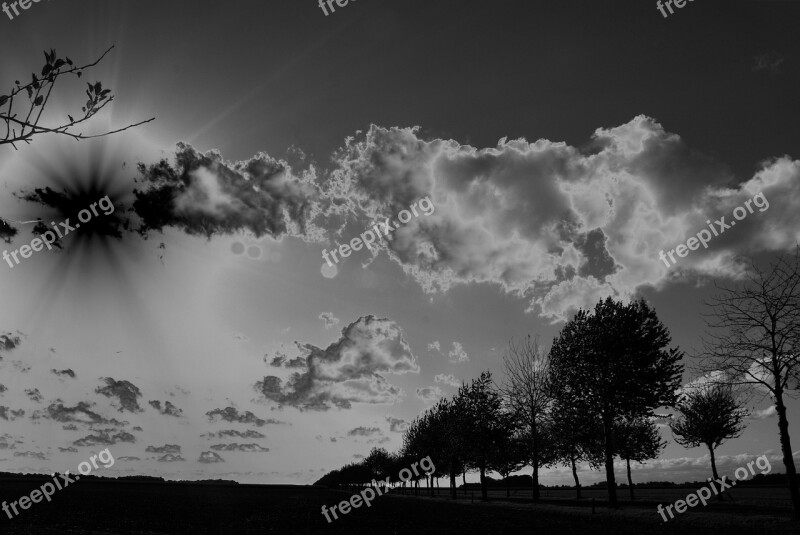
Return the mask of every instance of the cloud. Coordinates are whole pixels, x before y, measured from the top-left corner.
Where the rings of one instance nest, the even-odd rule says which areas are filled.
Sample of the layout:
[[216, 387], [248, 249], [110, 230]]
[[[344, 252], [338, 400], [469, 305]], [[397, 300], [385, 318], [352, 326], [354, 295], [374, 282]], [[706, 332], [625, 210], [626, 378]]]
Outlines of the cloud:
[[61, 370], [51, 369], [50, 371], [57, 376], [62, 377], [66, 376], [75, 379], [76, 375], [74, 371], [70, 369]]
[[[429, 196], [437, 209], [429, 216], [416, 218], [396, 231], [393, 239], [378, 245], [429, 293], [445, 292], [456, 285], [487, 283], [528, 302], [528, 309], [554, 321], [564, 320], [574, 308], [588, 308], [602, 297], [628, 298], [645, 286], [660, 287], [681, 276], [737, 276], [737, 255], [783, 250], [793, 247], [800, 236], [800, 214], [794, 208], [800, 199], [800, 162], [781, 157], [765, 161], [753, 177], [732, 187], [734, 177], [726, 166], [688, 147], [679, 135], [665, 131], [654, 119], [641, 115], [617, 127], [596, 129], [590, 142], [579, 149], [562, 142], [500, 139], [496, 147], [478, 148], [447, 139], [420, 139], [418, 129], [371, 127], [368, 132], [351, 139], [337, 155], [332, 188], [347, 192], [351, 203], [376, 221], [391, 216], [418, 200]], [[714, 240], [707, 250], [695, 252], [673, 270], [658, 259], [659, 250], [669, 250], [706, 227], [705, 221], [726, 215], [761, 190], [770, 202], [769, 217], [757, 213]]]
[[157, 453], [161, 454], [166, 453], [172, 453], [177, 454], [181, 453], [181, 445], [164, 444], [166, 445], [158, 447], [154, 446], [147, 446], [145, 450], [148, 453]]
[[132, 456], [120, 456], [122, 457], [118, 457], [117, 460], [122, 461], [138, 461], [142, 460], [138, 457]]
[[437, 374], [434, 378], [435, 383], [441, 383], [457, 388], [461, 386], [462, 382], [457, 379], [454, 375], [450, 374], [444, 375], [446, 374]]
[[168, 453], [158, 458], [156, 462], [181, 462], [187, 460], [180, 455]]
[[142, 221], [140, 232], [162, 231], [166, 227], [174, 227], [192, 235], [211, 237], [217, 235], [230, 235], [247, 229], [257, 237], [268, 236], [279, 238], [285, 235], [298, 237], [311, 241], [319, 240], [321, 232], [312, 221], [318, 213], [317, 201], [320, 192], [314, 181], [314, 171], [296, 175], [288, 163], [261, 153], [247, 161], [225, 162], [218, 151], [201, 153], [185, 143], [178, 143], [174, 165], [164, 160], [149, 167], [139, 164], [139, 170], [146, 187], [134, 191], [136, 198], [132, 208]]
[[250, 439], [254, 439], [266, 438], [266, 436], [258, 431], [250, 429], [243, 432], [235, 430], [224, 430], [216, 432], [211, 432], [202, 436], [209, 438], [218, 438], [233, 437]]
[[48, 460], [44, 453], [38, 452], [33, 452], [27, 451], [25, 452], [15, 452], [13, 457], [24, 457], [35, 458], [41, 460]]
[[80, 447], [102, 445], [113, 445], [120, 442], [131, 443], [135, 443], [136, 439], [135, 436], [125, 431], [121, 431], [114, 433], [113, 430], [104, 430], [95, 434], [89, 435], [73, 442], [73, 445]]
[[41, 394], [37, 388], [33, 388], [35, 389], [25, 389], [25, 394], [33, 401], [37, 403], [41, 403], [43, 398]]
[[753, 70], [754, 72], [763, 71], [768, 71], [773, 74], [777, 74], [780, 70], [780, 69], [786, 58], [773, 53], [763, 54], [754, 56], [754, 63]]
[[0, 218], [0, 239], [8, 244], [12, 243], [13, 239], [18, 233], [18, 229], [10, 225], [6, 222]]
[[338, 324], [341, 321], [330, 312], [324, 312], [319, 315], [319, 319], [323, 320], [326, 330]]
[[198, 458], [198, 462], [205, 463], [204, 464], [225, 462], [225, 460], [218, 454], [214, 452], [210, 451], [206, 451], [201, 453], [200, 457]]
[[427, 348], [429, 352], [435, 351], [441, 353], [441, 346], [439, 341], [435, 341], [429, 344], [428, 344]]
[[21, 340], [20, 336], [15, 335], [11, 333], [0, 334], [0, 351], [11, 351], [17, 347], [21, 344]]
[[454, 341], [451, 349], [448, 354], [448, 358], [451, 363], [456, 363], [467, 362], [470, 360], [461, 343]]
[[431, 403], [436, 401], [440, 398], [444, 396], [444, 392], [439, 388], [435, 386], [430, 387], [416, 388], [416, 394], [418, 398], [422, 400], [426, 403]]
[[390, 415], [385, 417], [386, 421], [390, 424], [390, 431], [400, 433], [405, 432], [408, 427], [409, 422], [403, 419], [394, 417]]
[[77, 453], [78, 451], [78, 449], [74, 447], [70, 447], [62, 448], [64, 447], [60, 447], [58, 448], [60, 452], [64, 452]]
[[748, 418], [755, 420], [766, 419], [771, 418], [777, 416], [776, 405], [772, 405], [764, 409], [752, 411]]
[[0, 384], [0, 394], [1, 394], [7, 391], [7, 387], [3, 386], [5, 385]]
[[347, 436], [353, 437], [356, 436], [362, 436], [367, 437], [375, 435], [382, 435], [382, 431], [376, 427], [371, 427], [369, 428], [361, 426], [353, 429], [347, 432]]
[[242, 444], [232, 443], [230, 444], [218, 444], [210, 446], [211, 450], [222, 451], [254, 452], [269, 452], [269, 449], [254, 443], [248, 444]]
[[206, 413], [206, 415], [211, 422], [222, 420], [224, 421], [248, 424], [252, 424], [258, 427], [261, 427], [268, 424], [281, 424], [286, 423], [281, 421], [273, 419], [269, 419], [265, 420], [257, 417], [250, 411], [246, 411], [240, 414], [236, 408], [232, 407], [227, 407], [224, 409], [215, 409]]
[[127, 422], [120, 422], [114, 419], [107, 419], [94, 411], [90, 410], [91, 404], [87, 402], [79, 402], [75, 407], [68, 407], [59, 402], [55, 402], [47, 407], [46, 412], [49, 418], [59, 422], [73, 422], [89, 424], [109, 424], [121, 426]]
[[103, 379], [106, 383], [106, 387], [97, 387], [94, 392], [110, 398], [116, 398], [119, 402], [119, 411], [141, 412], [143, 410], [138, 403], [138, 398], [142, 397], [141, 391], [134, 385], [128, 381], [124, 380], [116, 381], [112, 377], [107, 377]]
[[361, 318], [342, 329], [342, 336], [324, 350], [313, 345], [296, 343], [298, 348], [305, 357], [306, 371], [294, 373], [284, 385], [278, 376], [268, 376], [255, 384], [255, 389], [267, 399], [282, 405], [294, 406], [302, 410], [326, 410], [334, 406], [349, 409], [352, 402], [367, 403], [394, 403], [403, 396], [401, 389], [388, 383], [383, 374], [419, 373], [419, 367], [401, 329], [393, 320], [379, 319], [371, 315]]
[[160, 413], [160, 414], [165, 415], [177, 417], [181, 417], [183, 411], [174, 406], [171, 402], [167, 400], [164, 405], [163, 410], [160, 401], [156, 400], [150, 400], [148, 403]]
[[0, 406], [0, 418], [8, 421], [12, 421], [19, 418], [23, 417], [26, 412], [22, 409], [13, 410], [8, 407], [4, 406]]

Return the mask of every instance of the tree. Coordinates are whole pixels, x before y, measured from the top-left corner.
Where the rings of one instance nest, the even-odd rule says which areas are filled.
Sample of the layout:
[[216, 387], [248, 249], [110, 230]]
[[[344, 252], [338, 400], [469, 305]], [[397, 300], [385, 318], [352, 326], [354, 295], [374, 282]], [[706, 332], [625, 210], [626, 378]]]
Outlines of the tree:
[[485, 371], [469, 385], [462, 385], [459, 390], [456, 399], [469, 423], [463, 430], [465, 455], [467, 463], [477, 468], [480, 474], [481, 494], [483, 500], [488, 499], [486, 479], [486, 473], [492, 455], [498, 445], [502, 443], [513, 433], [513, 429], [509, 423], [511, 419], [503, 416], [502, 411], [502, 400], [499, 393], [494, 387], [492, 380], [491, 372]]
[[[29, 143], [33, 136], [45, 133], [61, 134], [79, 140], [101, 137], [116, 133], [150, 122], [152, 118], [116, 130], [94, 135], [86, 135], [80, 132], [75, 132], [75, 128], [86, 122], [114, 100], [111, 90], [103, 89], [102, 82], [89, 83], [86, 92], [88, 99], [82, 108], [80, 114], [68, 115], [65, 121], [47, 126], [41, 124], [42, 115], [49, 101], [55, 84], [60, 78], [72, 75], [81, 78], [83, 71], [99, 64], [114, 47], [110, 46], [96, 61], [77, 67], [69, 57], [58, 58], [54, 49], [44, 52], [46, 61], [39, 76], [33, 73], [31, 82], [23, 85], [17, 80], [8, 94], [0, 94], [0, 122], [5, 124], [6, 132], [0, 139], [0, 145], [9, 144], [16, 148], [15, 143], [22, 142]], [[14, 105], [20, 103], [21, 111], [15, 112]]]
[[521, 469], [529, 463], [529, 456], [528, 443], [523, 436], [516, 434], [505, 437], [505, 439], [497, 445], [490, 458], [489, 463], [489, 468], [499, 473], [506, 482], [507, 497], [510, 497], [510, 489], [508, 483], [508, 478], [510, 474]]
[[527, 429], [527, 435], [530, 440], [530, 463], [532, 467], [533, 501], [539, 500], [539, 492], [538, 469], [542, 466], [541, 451], [541, 427], [546, 419], [552, 399], [548, 386], [549, 374], [549, 359], [547, 354], [540, 349], [537, 338], [533, 338], [529, 335], [518, 342], [511, 340], [504, 356], [505, 380], [501, 390], [506, 405]]
[[553, 454], [550, 465], [565, 465], [571, 468], [576, 489], [576, 498], [581, 499], [581, 487], [577, 472], [577, 463], [588, 462], [592, 468], [596, 469], [602, 466], [604, 457], [603, 452], [604, 438], [602, 426], [598, 420], [578, 409], [576, 405], [555, 392], [555, 400], [551, 415], [551, 422], [548, 428], [551, 434]]
[[667, 349], [671, 341], [668, 330], [659, 320], [655, 312], [642, 300], [625, 305], [609, 298], [596, 305], [593, 312], [581, 310], [567, 323], [553, 343], [550, 356], [551, 362], [553, 387], [575, 401], [578, 409], [599, 419], [603, 426], [605, 467], [610, 506], [617, 507], [617, 498], [613, 466], [614, 450], [614, 422], [620, 419], [652, 416], [655, 408], [675, 403], [683, 367], [679, 362], [683, 355], [677, 348]]
[[721, 384], [707, 384], [694, 388], [683, 394], [675, 406], [680, 414], [669, 424], [677, 443], [689, 448], [704, 445], [709, 449], [712, 473], [715, 480], [719, 478], [715, 460], [715, 449], [726, 440], [739, 437], [745, 427], [744, 420], [747, 414], [734, 393], [732, 386]]
[[800, 246], [792, 256], [782, 254], [764, 271], [753, 261], [742, 285], [727, 286], [716, 285], [718, 292], [706, 303], [712, 311], [704, 316], [709, 330], [704, 340], [706, 358], [703, 365], [706, 372], [715, 372], [716, 382], [734, 385], [751, 385], [769, 394], [776, 406], [780, 442], [795, 519], [800, 521], [800, 490], [797, 483], [797, 472], [792, 453], [785, 400], [797, 390], [800, 377]]
[[631, 501], [635, 500], [630, 465], [631, 460], [641, 463], [658, 456], [660, 452], [666, 445], [666, 441], [662, 441], [657, 427], [654, 422], [646, 418], [629, 419], [619, 420], [615, 425], [614, 434], [616, 451], [620, 458], [626, 461], [628, 483]]

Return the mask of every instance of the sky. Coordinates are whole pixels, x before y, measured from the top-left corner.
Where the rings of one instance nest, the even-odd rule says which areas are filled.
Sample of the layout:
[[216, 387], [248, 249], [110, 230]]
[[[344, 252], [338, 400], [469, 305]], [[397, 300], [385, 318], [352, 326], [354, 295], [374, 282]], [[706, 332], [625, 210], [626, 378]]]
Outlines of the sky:
[[[665, 19], [652, 1], [576, 2], [358, 0], [326, 15], [313, 0], [257, 2], [47, 0], [10, 19], [0, 12], [0, 94], [41, 68], [45, 49], [87, 64], [114, 46], [100, 64], [58, 87], [44, 117], [55, 122], [82, 107], [84, 80], [113, 90], [114, 99], [83, 131], [96, 134], [153, 118], [150, 122], [109, 137], [80, 141], [54, 135], [38, 136], [28, 145], [0, 145], [0, 217], [16, 221], [59, 221], [107, 195], [109, 204], [85, 226], [14, 266], [0, 265], [0, 472], [62, 472], [107, 446], [118, 461], [99, 475], [147, 474], [173, 479], [230, 479], [251, 483], [308, 483], [379, 446], [399, 450], [405, 424], [487, 368], [502, 381], [502, 357], [511, 337], [538, 336], [546, 349], [571, 315], [605, 297], [648, 299], [686, 356], [685, 383], [696, 380], [705, 306], [715, 283], [735, 282], [742, 274], [741, 256], [767, 262], [798, 243], [800, 181], [798, 2], [775, 0], [692, 1]], [[765, 453], [780, 471], [777, 420], [769, 400], [756, 396], [745, 433], [719, 447], [721, 474]], [[709, 475], [707, 451], [682, 448], [663, 427], [668, 444], [659, 460], [634, 466], [634, 480], [703, 480]], [[658, 257], [748, 201], [754, 209], [739, 224], [669, 267]], [[322, 256], [415, 205], [416, 210], [385, 239], [329, 264]], [[11, 223], [19, 232], [0, 245], [11, 252], [31, 242], [34, 225]], [[545, 469], [542, 484], [571, 484], [570, 472]], [[591, 484], [604, 476], [583, 466], [581, 480]], [[789, 400], [789, 423], [796, 423], [800, 402]], [[789, 429], [797, 451], [800, 435], [796, 425]]]

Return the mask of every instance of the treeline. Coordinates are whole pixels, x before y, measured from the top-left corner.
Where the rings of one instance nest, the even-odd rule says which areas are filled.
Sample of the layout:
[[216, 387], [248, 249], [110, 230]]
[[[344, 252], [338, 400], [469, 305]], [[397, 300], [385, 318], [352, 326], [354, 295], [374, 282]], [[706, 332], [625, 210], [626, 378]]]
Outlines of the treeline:
[[[684, 352], [671, 345], [670, 333], [644, 299], [626, 304], [609, 298], [597, 303], [593, 310], [580, 310], [561, 330], [548, 351], [543, 351], [535, 337], [510, 342], [504, 358], [505, 376], [501, 384], [495, 384], [489, 371], [461, 387], [453, 397], [442, 399], [413, 421], [404, 433], [402, 449], [395, 455], [376, 448], [363, 460], [326, 475], [319, 483], [331, 485], [362, 485], [379, 478], [397, 482], [397, 471], [428, 455], [437, 468], [432, 478], [449, 477], [451, 494], [455, 497], [457, 477], [465, 481], [467, 471], [479, 473], [483, 500], [487, 495], [487, 473], [496, 472], [505, 478], [527, 466], [532, 467], [533, 500], [539, 499], [539, 469], [563, 465], [571, 469], [578, 498], [582, 497], [577, 465], [583, 463], [605, 471], [609, 505], [618, 505], [614, 459], [625, 461], [629, 494], [634, 499], [630, 462], [643, 462], [658, 456], [665, 445], [655, 422], [659, 417], [668, 422], [676, 441], [686, 447], [704, 446], [709, 450], [712, 475], [718, 479], [714, 450], [726, 440], [737, 437], [743, 432], [746, 415], [739, 385], [754, 385], [769, 393], [776, 406], [780, 440], [790, 493], [796, 516], [800, 506], [784, 401], [787, 390], [798, 388], [800, 343], [800, 250], [791, 260], [783, 256], [765, 272], [753, 264], [751, 276], [743, 285], [721, 290], [708, 304], [704, 358], [705, 376], [690, 386], [681, 388]], [[671, 414], [656, 414], [659, 409], [670, 409]]]

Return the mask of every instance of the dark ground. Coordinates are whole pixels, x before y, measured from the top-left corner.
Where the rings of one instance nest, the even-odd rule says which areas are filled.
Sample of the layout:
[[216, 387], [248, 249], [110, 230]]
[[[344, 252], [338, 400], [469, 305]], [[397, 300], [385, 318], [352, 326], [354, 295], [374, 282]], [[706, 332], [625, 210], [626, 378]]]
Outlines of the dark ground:
[[[672, 534], [687, 535], [723, 532], [727, 535], [754, 534], [800, 533], [800, 526], [786, 520], [789, 515], [780, 501], [786, 489], [740, 489], [757, 495], [740, 495], [736, 503], [711, 504], [703, 510], [689, 512], [665, 524], [654, 510], [656, 503], [686, 497], [686, 488], [673, 497], [674, 489], [665, 496], [650, 496], [632, 506], [626, 504], [618, 511], [612, 512], [598, 504], [596, 515], [591, 513], [591, 499], [578, 505], [566, 496], [549, 495], [541, 505], [532, 506], [523, 500], [501, 503], [470, 503], [469, 495], [454, 503], [447, 497], [428, 498], [390, 495], [376, 498], [370, 508], [360, 507], [328, 524], [321, 513], [322, 505], [332, 506], [347, 498], [349, 492], [297, 486], [208, 485], [137, 482], [81, 481], [55, 493], [51, 502], [36, 503], [11, 520], [0, 510], [0, 533], [17, 534], [245, 534], [255, 533], [308, 534], [504, 534], [532, 533], [563, 534]], [[0, 499], [7, 501], [17, 500], [45, 482], [3, 479], [0, 483]], [[497, 491], [492, 494], [500, 500], [506, 493]]]

